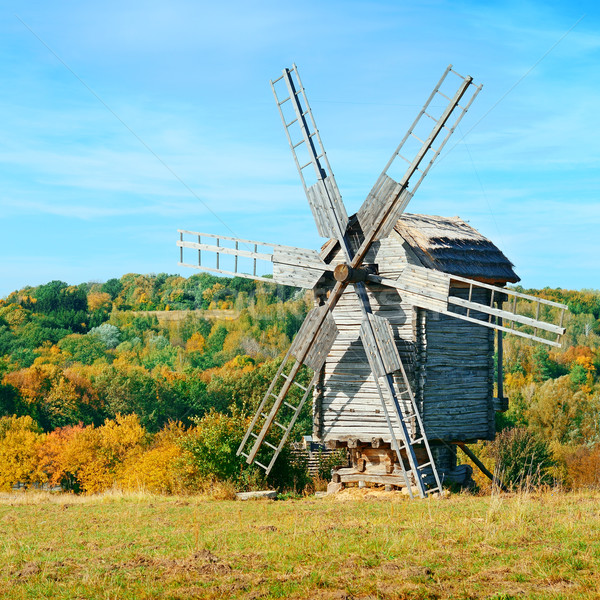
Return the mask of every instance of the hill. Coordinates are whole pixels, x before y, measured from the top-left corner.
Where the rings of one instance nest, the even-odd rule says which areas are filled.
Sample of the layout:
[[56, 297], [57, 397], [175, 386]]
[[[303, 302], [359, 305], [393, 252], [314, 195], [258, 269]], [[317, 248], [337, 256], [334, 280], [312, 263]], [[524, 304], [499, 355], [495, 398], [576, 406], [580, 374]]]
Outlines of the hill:
[[[18, 481], [61, 481], [83, 491], [97, 491], [124, 480], [129, 465], [140, 459], [159, 462], [165, 472], [171, 459], [181, 465], [177, 483], [144, 483], [160, 491], [192, 489], [210, 476], [232, 478], [243, 488], [259, 481], [242, 470], [240, 462], [227, 454], [264, 392], [282, 357], [312, 304], [311, 295], [297, 289], [238, 278], [219, 278], [204, 274], [191, 276], [126, 274], [119, 279], [71, 286], [59, 281], [15, 291], [0, 302], [0, 455], [9, 466], [0, 467], [0, 486]], [[509, 397], [510, 410], [498, 415], [498, 431], [521, 430], [524, 434], [500, 436], [497, 445], [481, 443], [475, 450], [491, 468], [500, 461], [498, 443], [504, 443], [512, 463], [516, 444], [543, 444], [545, 460], [535, 464], [566, 485], [598, 484], [600, 388], [600, 293], [593, 291], [544, 290], [522, 290], [565, 303], [571, 308], [566, 320], [566, 343], [562, 349], [549, 351], [520, 338], [506, 337], [504, 359], [504, 388]], [[79, 444], [89, 452], [113, 457], [95, 465], [93, 477], [86, 469], [92, 468], [66, 459], [67, 449]], [[296, 470], [274, 476], [283, 485], [301, 485]], [[296, 430], [296, 437], [310, 432], [311, 418], [308, 406]], [[131, 445], [115, 447], [110, 435], [129, 430]], [[218, 440], [228, 439], [226, 453], [219, 458], [206, 451]], [[16, 447], [25, 445], [30, 443], [29, 458], [15, 459]], [[200, 447], [206, 464], [202, 475], [196, 469]], [[183, 461], [192, 464], [194, 456], [194, 474], [184, 477]], [[218, 471], [220, 462], [228, 465], [225, 471]]]

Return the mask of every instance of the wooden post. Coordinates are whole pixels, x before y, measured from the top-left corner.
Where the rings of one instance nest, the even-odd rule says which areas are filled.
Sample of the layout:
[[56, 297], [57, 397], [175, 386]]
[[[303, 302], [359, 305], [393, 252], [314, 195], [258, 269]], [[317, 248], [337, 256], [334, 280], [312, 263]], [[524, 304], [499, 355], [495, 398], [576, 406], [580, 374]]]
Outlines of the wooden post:
[[[499, 330], [497, 332], [497, 393], [500, 404], [502, 408], [504, 407], [503, 380], [503, 331]], [[502, 326], [503, 321], [501, 317], [497, 317], [498, 325]]]

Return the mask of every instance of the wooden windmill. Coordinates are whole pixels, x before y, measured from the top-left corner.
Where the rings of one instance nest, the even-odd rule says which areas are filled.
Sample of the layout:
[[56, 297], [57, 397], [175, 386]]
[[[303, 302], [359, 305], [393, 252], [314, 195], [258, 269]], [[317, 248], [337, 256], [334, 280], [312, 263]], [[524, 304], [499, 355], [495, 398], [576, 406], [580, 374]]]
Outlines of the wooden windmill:
[[[270, 473], [308, 397], [314, 396], [315, 436], [333, 446], [351, 448], [352, 465], [336, 474], [341, 483], [355, 481], [388, 483], [423, 497], [441, 491], [442, 475], [447, 469], [443, 450], [450, 443], [493, 438], [493, 372], [494, 330], [508, 332], [551, 345], [559, 345], [565, 306], [498, 287], [517, 280], [510, 263], [495, 246], [459, 219], [401, 214], [482, 87], [448, 67], [376, 182], [356, 216], [348, 217], [295, 65], [271, 83], [294, 159], [320, 235], [328, 239], [321, 252], [185, 230], [179, 230], [180, 264], [209, 271], [290, 285], [314, 290], [316, 304], [304, 321], [246, 432], [238, 453]], [[257, 274], [257, 264], [272, 265], [272, 277]], [[197, 261], [184, 261], [185, 250], [197, 252]], [[309, 368], [309, 384], [299, 382], [299, 374]], [[213, 267], [203, 263], [206, 254], [217, 256]], [[470, 262], [486, 264], [485, 269], [468, 269]], [[550, 315], [560, 314], [561, 326], [551, 323]]]

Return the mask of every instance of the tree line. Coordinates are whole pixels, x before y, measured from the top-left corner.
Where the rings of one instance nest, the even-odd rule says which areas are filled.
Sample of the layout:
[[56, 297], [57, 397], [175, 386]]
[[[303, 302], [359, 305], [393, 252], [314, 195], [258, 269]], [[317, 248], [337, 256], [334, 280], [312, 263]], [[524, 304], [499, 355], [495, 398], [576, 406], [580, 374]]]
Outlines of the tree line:
[[[0, 486], [16, 481], [16, 471], [2, 474], [3, 464], [18, 470], [14, 456], [20, 440], [29, 440], [31, 449], [29, 471], [37, 482], [62, 482], [82, 491], [97, 491], [99, 485], [123, 484], [126, 464], [148, 454], [157, 457], [164, 450], [185, 473], [200, 454], [210, 456], [210, 451], [188, 454], [190, 439], [210, 433], [215, 446], [227, 451], [219, 460], [210, 461], [202, 473], [251, 485], [240, 464], [230, 456], [236, 437], [230, 431], [243, 431], [247, 417], [252, 414], [313, 302], [310, 294], [298, 289], [244, 279], [197, 274], [186, 279], [177, 275], [126, 275], [119, 279], [73, 286], [57, 281], [16, 291], [0, 301]], [[507, 444], [510, 461], [515, 462], [514, 448], [534, 444], [542, 458], [538, 471], [570, 485], [593, 480], [600, 461], [600, 378], [600, 292], [548, 289], [523, 291], [568, 304], [566, 344], [553, 351], [512, 336], [505, 337], [504, 388], [509, 398], [509, 411], [497, 415], [499, 442], [479, 444], [476, 450], [492, 469], [506, 459], [498, 459], [498, 444]], [[68, 459], [49, 461], [48, 456], [70, 446], [83, 448], [71, 456], [93, 456], [92, 447], [103, 456], [121, 456], [112, 466], [94, 468], [101, 483], [86, 479], [86, 466], [55, 467]], [[102, 441], [109, 431], [126, 425], [139, 433], [130, 453], [117, 451]], [[311, 432], [309, 406], [296, 429], [296, 436]], [[219, 461], [232, 467], [226, 475], [215, 466]], [[299, 481], [296, 470], [285, 475], [295, 484]], [[187, 311], [169, 319], [173, 311]]]

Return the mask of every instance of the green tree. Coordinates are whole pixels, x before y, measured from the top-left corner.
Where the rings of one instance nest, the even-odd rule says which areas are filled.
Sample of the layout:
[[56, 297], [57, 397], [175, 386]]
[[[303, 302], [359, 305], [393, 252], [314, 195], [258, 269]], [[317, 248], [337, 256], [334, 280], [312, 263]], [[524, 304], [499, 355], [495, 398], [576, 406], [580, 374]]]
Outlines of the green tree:
[[91, 365], [97, 360], [106, 357], [106, 347], [104, 343], [99, 337], [79, 334], [73, 334], [61, 339], [58, 343], [58, 347], [66, 354], [71, 357], [73, 361], [87, 365]]
[[112, 300], [116, 299], [123, 289], [123, 285], [120, 280], [113, 278], [107, 281], [102, 285], [101, 290], [102, 292], [107, 293], [111, 296]]

